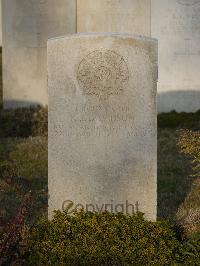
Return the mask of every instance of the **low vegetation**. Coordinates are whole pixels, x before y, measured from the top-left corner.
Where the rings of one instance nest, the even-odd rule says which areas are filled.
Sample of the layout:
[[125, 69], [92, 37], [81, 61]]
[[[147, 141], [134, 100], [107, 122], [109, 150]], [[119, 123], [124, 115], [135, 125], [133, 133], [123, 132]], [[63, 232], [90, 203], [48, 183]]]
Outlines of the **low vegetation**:
[[[174, 112], [158, 115], [158, 217], [169, 221], [172, 226], [165, 222], [160, 221], [153, 223], [145, 221], [141, 214], [132, 217], [120, 215], [115, 216], [107, 213], [99, 214], [80, 213], [72, 216], [58, 212], [52, 221], [47, 221], [46, 217], [47, 213], [47, 137], [48, 133], [47, 108], [32, 108], [0, 111], [0, 235], [1, 239], [0, 246], [1, 258], [0, 265], [26, 265], [27, 261], [29, 265], [56, 265], [169, 265], [200, 265], [199, 258], [199, 237], [200, 201], [199, 194], [200, 184], [199, 177], [200, 153], [199, 148], [200, 112], [193, 114], [178, 114]], [[40, 216], [44, 217], [42, 222], [36, 222]]]
[[194, 179], [190, 191], [180, 206], [177, 213], [177, 221], [181, 226], [185, 235], [187, 237], [199, 231], [200, 231], [200, 131], [182, 130], [179, 133], [179, 137], [177, 143], [182, 153], [186, 155], [191, 159], [193, 172], [192, 176]]
[[38, 107], [32, 108], [22, 108], [11, 110], [1, 110], [0, 113], [0, 138], [26, 138], [30, 136], [34, 137], [35, 136], [47, 136], [48, 128], [48, 111], [46, 106], [46, 108], [42, 108]]
[[181, 245], [175, 236], [174, 232], [166, 222], [150, 222], [145, 220], [141, 214], [131, 216], [120, 214], [103, 213], [99, 214], [81, 212], [77, 213], [72, 216], [57, 211], [52, 221], [44, 220], [31, 230], [29, 241], [29, 265], [139, 265], [170, 265], [181, 258]]

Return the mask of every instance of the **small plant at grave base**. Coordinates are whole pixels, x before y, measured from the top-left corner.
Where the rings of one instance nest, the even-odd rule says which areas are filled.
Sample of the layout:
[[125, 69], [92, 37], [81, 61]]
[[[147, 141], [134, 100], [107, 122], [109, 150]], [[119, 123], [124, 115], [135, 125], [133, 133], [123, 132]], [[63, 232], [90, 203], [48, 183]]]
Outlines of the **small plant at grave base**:
[[112, 214], [107, 212], [99, 213], [76, 212], [71, 216], [67, 214], [56, 211], [53, 220], [43, 220], [31, 230], [31, 234], [28, 241], [29, 253], [29, 265], [139, 265], [171, 265], [179, 251], [180, 245], [169, 225], [165, 222], [151, 222], [144, 219], [143, 215], [139, 213], [132, 216], [120, 214]]
[[187, 238], [200, 230], [200, 131], [182, 130], [181, 129], [180, 134], [178, 141], [178, 145], [182, 153], [191, 157], [192, 161], [193, 170], [194, 172], [193, 177], [195, 177], [190, 193], [187, 196], [184, 201], [179, 208], [177, 215], [178, 222], [183, 229], [184, 234]]

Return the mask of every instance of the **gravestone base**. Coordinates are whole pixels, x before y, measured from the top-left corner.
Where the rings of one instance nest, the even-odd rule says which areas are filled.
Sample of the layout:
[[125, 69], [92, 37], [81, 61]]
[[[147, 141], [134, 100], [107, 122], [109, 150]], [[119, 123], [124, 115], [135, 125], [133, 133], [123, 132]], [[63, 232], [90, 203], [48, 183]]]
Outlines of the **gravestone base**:
[[47, 39], [58, 36], [76, 32], [76, 0], [2, 0], [2, 15], [3, 37], [3, 104], [5, 109], [9, 108], [26, 107], [38, 105], [48, 105], [47, 80]]

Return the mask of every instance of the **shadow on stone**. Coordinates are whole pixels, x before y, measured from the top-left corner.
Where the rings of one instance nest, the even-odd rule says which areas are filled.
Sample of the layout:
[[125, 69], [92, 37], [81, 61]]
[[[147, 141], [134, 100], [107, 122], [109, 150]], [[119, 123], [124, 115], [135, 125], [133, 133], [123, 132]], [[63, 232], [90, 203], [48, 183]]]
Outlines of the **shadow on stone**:
[[38, 102], [24, 101], [4, 101], [2, 105], [3, 109], [9, 109], [24, 108], [28, 108], [40, 106], [42, 105]]

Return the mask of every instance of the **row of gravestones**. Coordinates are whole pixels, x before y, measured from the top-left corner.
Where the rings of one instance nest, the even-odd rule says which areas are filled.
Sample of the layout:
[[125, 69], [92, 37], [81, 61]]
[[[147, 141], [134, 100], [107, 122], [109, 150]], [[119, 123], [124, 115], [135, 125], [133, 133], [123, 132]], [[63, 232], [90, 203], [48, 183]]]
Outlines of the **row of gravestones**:
[[21, 106], [25, 106], [33, 104], [48, 104], [46, 77], [46, 42], [48, 38], [72, 33], [83, 32], [116, 32], [136, 34], [147, 36], [153, 36], [159, 40], [159, 52], [158, 112], [174, 110], [181, 111], [197, 111], [200, 107], [200, 81], [198, 73], [200, 66], [200, 29], [199, 25], [200, 19], [200, 0], [56, 0], [2, 0], [3, 16], [3, 74], [4, 78], [3, 83], [4, 108]]
[[[139, 210], [145, 213], [148, 219], [156, 220], [156, 166], [157, 162], [156, 131], [156, 118], [157, 56], [158, 52], [156, 40], [149, 37], [136, 37], [133, 33], [150, 36], [151, 25], [151, 0], [80, 0], [76, 1], [68, 0], [28, 0], [3, 0], [3, 35], [4, 101], [5, 107], [20, 106], [30, 104], [47, 103], [46, 78], [46, 57], [48, 62], [49, 126], [49, 215], [56, 209], [63, 209], [69, 212], [81, 208], [90, 211], [100, 211], [107, 210], [113, 212], [133, 213]], [[194, 11], [194, 6], [198, 5], [197, 1], [190, 5], [185, 1], [174, 1], [168, 0], [166, 5], [170, 12], [170, 4], [175, 4], [184, 10], [190, 9]], [[175, 57], [192, 58], [190, 47], [191, 42], [187, 39], [185, 52], [178, 51]], [[98, 32], [96, 33], [74, 34], [63, 37], [54, 38], [48, 41], [46, 56], [46, 44], [47, 38], [78, 32]], [[174, 46], [174, 40], [170, 39], [170, 29], [163, 29], [169, 40]], [[173, 15], [173, 26], [179, 30], [185, 25], [174, 24], [176, 20]], [[174, 59], [167, 57], [169, 65], [167, 71], [171, 74], [170, 64]], [[99, 33], [104, 31], [118, 33]], [[167, 69], [167, 64], [162, 67]], [[160, 11], [159, 16], [164, 15]]]

